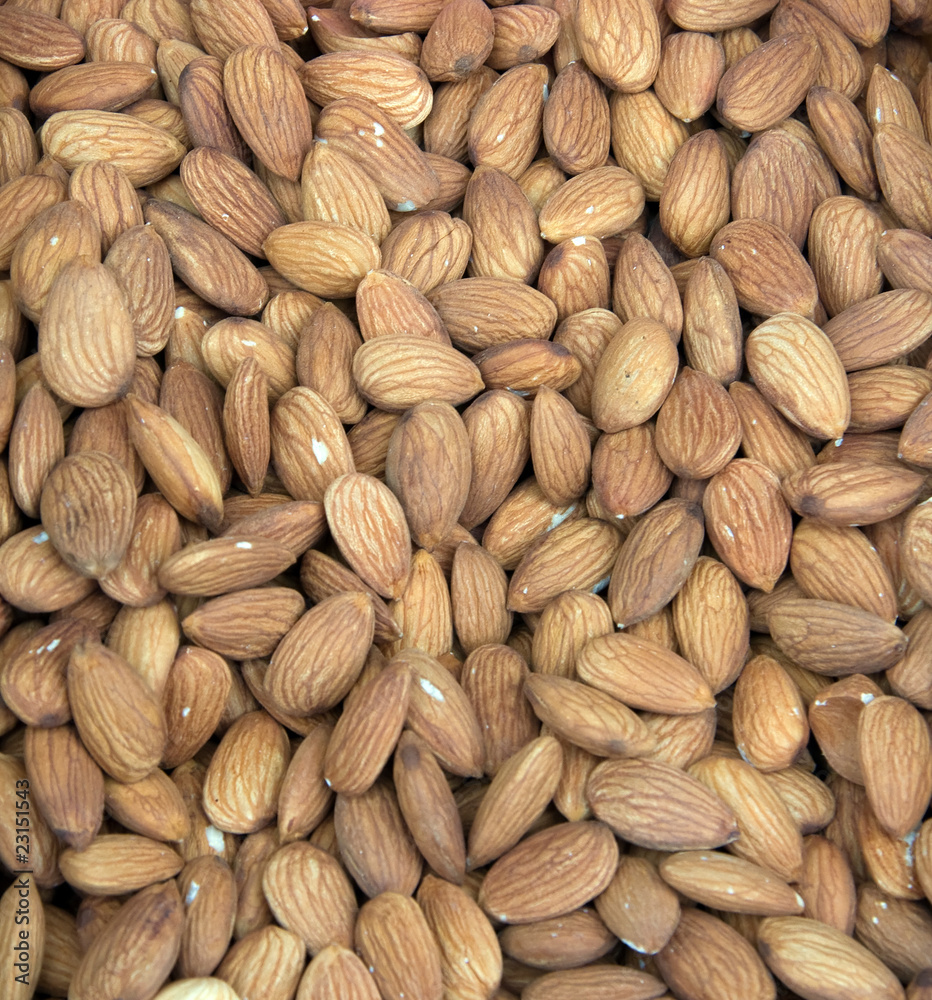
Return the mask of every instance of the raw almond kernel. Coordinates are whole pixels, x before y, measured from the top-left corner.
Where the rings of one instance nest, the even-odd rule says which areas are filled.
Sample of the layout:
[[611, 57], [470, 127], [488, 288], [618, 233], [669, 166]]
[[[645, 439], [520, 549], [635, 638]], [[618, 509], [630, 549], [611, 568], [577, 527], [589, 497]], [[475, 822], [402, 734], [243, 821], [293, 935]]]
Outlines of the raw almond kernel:
[[661, 950], [670, 938], [680, 917], [680, 907], [678, 897], [660, 878], [654, 865], [646, 858], [624, 855], [619, 860], [618, 868], [610, 885], [596, 900], [596, 909], [608, 928], [631, 948], [643, 954], [652, 955]]
[[850, 420], [850, 399], [842, 361], [831, 339], [809, 320], [790, 313], [783, 313], [772, 317], [754, 329], [747, 340], [745, 348], [748, 367], [760, 392], [795, 425], [813, 437], [833, 439], [843, 434]]
[[655, 443], [654, 422], [648, 421], [635, 427], [613, 433], [603, 433], [596, 444], [592, 456], [592, 486], [599, 503], [606, 514], [620, 519], [645, 512], [661, 499], [670, 487], [673, 475], [660, 458]]
[[[391, 603], [390, 610], [401, 634], [385, 651], [390, 654], [403, 649], [414, 648], [441, 657], [451, 652], [453, 641], [452, 609], [449, 590], [444, 574], [447, 567], [442, 565], [440, 559], [446, 560], [441, 548], [435, 549], [437, 557], [425, 549], [417, 549], [413, 554], [411, 572], [400, 597]], [[458, 538], [452, 544], [460, 543]]]
[[882, 233], [878, 242], [877, 256], [878, 262], [889, 284], [894, 288], [913, 288], [932, 293], [932, 286], [926, 278], [928, 262], [932, 253], [932, 240], [927, 236], [909, 229], [889, 229]]
[[689, 663], [656, 642], [624, 633], [615, 633], [592, 638], [581, 650], [576, 663], [577, 673], [580, 679], [633, 708], [669, 714], [692, 714], [714, 706], [715, 702], [708, 685]]
[[603, 891], [611, 881], [618, 863], [618, 846], [610, 830], [602, 822], [564, 823], [532, 835], [503, 856], [490, 869], [480, 888], [479, 902], [485, 911], [504, 923], [526, 923], [558, 916], [579, 907]]
[[270, 233], [263, 244], [263, 252], [274, 268], [297, 286], [316, 295], [333, 298], [352, 296], [366, 272], [381, 265], [379, 247], [369, 236], [354, 227], [314, 221], [304, 221], [281, 226]]
[[315, 142], [305, 158], [301, 178], [301, 200], [304, 219], [356, 227], [380, 244], [388, 234], [392, 223], [377, 184], [354, 159], [323, 142]]
[[472, 243], [472, 234], [469, 227], [462, 219], [454, 218], [445, 211], [431, 210], [416, 213], [398, 221], [381, 245], [382, 267], [409, 281], [421, 292], [426, 295], [442, 283], [459, 279], [466, 272]]
[[258, 177], [237, 158], [219, 149], [201, 146], [188, 153], [181, 164], [180, 175], [186, 191], [203, 218], [246, 253], [261, 257], [263, 242], [273, 230], [287, 222], [284, 214]]
[[308, 99], [323, 107], [340, 98], [364, 97], [389, 115], [403, 129], [411, 128], [421, 123], [429, 114], [432, 104], [432, 92], [426, 75], [418, 66], [402, 56], [389, 53], [361, 52], [333, 52], [316, 57], [305, 63], [300, 73], [301, 82]]
[[337, 704], [349, 691], [362, 669], [372, 638], [374, 626], [374, 612], [368, 596], [358, 591], [326, 598], [303, 615], [281, 641], [271, 659], [264, 683], [267, 694], [279, 708], [288, 712], [305, 715], [327, 710]]
[[114, 275], [124, 294], [126, 307], [132, 320], [137, 355], [154, 356], [166, 347], [173, 326], [174, 302], [171, 259], [164, 241], [151, 227], [139, 225], [125, 230], [114, 240], [104, 261], [105, 265]]
[[673, 275], [659, 252], [647, 238], [636, 232], [624, 236], [618, 253], [612, 290], [612, 309], [625, 323], [637, 317], [648, 317], [656, 320], [666, 327], [673, 341], [678, 343], [683, 327], [683, 308]]
[[770, 869], [789, 881], [796, 881], [802, 868], [802, 841], [798, 827], [782, 800], [757, 770], [740, 759], [713, 755], [691, 765], [687, 773], [702, 783], [729, 806], [737, 819], [739, 836], [728, 844], [729, 851], [739, 857]]
[[539, 288], [558, 306], [558, 319], [562, 320], [591, 308], [607, 308], [610, 301], [610, 277], [607, 258], [600, 242], [588, 237], [576, 237], [559, 243], [544, 259], [538, 279]]
[[706, 479], [721, 471], [738, 449], [741, 438], [741, 426], [736, 407], [724, 388], [709, 375], [684, 366], [659, 412], [655, 440], [659, 456], [674, 475], [690, 479]]
[[702, 556], [697, 561], [688, 579], [673, 601], [672, 608], [680, 654], [698, 670], [715, 694], [729, 686], [738, 675], [745, 661], [749, 640], [748, 610], [737, 580], [727, 567], [715, 560]]
[[609, 433], [633, 427], [650, 418], [659, 409], [673, 384], [678, 364], [677, 351], [666, 328], [654, 319], [636, 318], [629, 320], [609, 344], [597, 366], [592, 391], [592, 418], [600, 429]]
[[698, 556], [704, 536], [702, 513], [697, 505], [689, 501], [671, 499], [655, 506], [635, 527], [624, 543], [612, 570], [608, 593], [608, 602], [618, 627], [627, 627], [656, 613], [672, 599], [686, 581]]
[[[393, 334], [417, 335], [446, 345], [450, 340], [445, 328], [447, 320], [440, 316], [433, 301], [426, 300], [423, 294], [411, 282], [388, 270], [377, 269], [368, 273], [357, 288], [356, 305], [359, 330], [364, 341]], [[442, 284], [438, 289], [450, 289], [457, 282]]]
[[537, 478], [543, 492], [552, 503], [559, 505], [565, 504], [583, 494], [589, 481], [591, 448], [588, 435], [572, 404], [560, 394], [545, 386], [536, 395], [532, 410], [530, 438], [532, 460]]
[[439, 181], [424, 154], [385, 110], [359, 95], [333, 101], [321, 112], [316, 128], [317, 138], [356, 161], [372, 178], [389, 207], [402, 212], [409, 212], [428, 205], [439, 194]]
[[888, 363], [902, 355], [907, 354], [927, 339], [932, 329], [932, 295], [915, 289], [896, 289], [872, 297], [851, 306], [828, 321], [824, 328], [825, 334], [833, 344], [846, 371], [852, 372]]
[[585, 907], [562, 917], [521, 925], [511, 925], [502, 932], [502, 946], [509, 957], [543, 970], [560, 970], [565, 968], [582, 966], [595, 961], [610, 951], [617, 939], [591, 907]]
[[656, 956], [657, 967], [664, 979], [676, 993], [685, 996], [743, 997], [747, 1000], [772, 1000], [776, 994], [775, 984], [765, 965], [752, 946], [742, 935], [722, 920], [695, 908], [683, 910], [680, 922], [666, 947]]
[[24, 748], [27, 774], [38, 805], [50, 828], [68, 847], [78, 851], [86, 850], [96, 838], [104, 815], [104, 777], [99, 767], [87, 751], [73, 726], [57, 726], [49, 728], [29, 726], [26, 731]]
[[552, 798], [560, 778], [562, 759], [560, 744], [553, 736], [542, 736], [530, 742], [499, 769], [481, 802], [469, 832], [467, 865], [471, 869], [481, 868], [511, 849], [532, 826]]
[[679, 148], [671, 161], [660, 196], [659, 219], [665, 233], [687, 257], [697, 257], [707, 253], [714, 236], [728, 220], [730, 214], [729, 197], [729, 171], [724, 145], [716, 132], [705, 130], [691, 137]]
[[927, 192], [928, 179], [932, 174], [932, 147], [900, 124], [882, 125], [873, 136], [874, 157], [880, 188], [904, 226], [932, 236], [932, 207]]
[[584, 0], [576, 6], [573, 23], [577, 44], [588, 67], [615, 91], [626, 93], [636, 93], [647, 89], [656, 76], [660, 61], [660, 28], [653, 5], [642, 0], [628, 0], [620, 5], [601, 0]]
[[126, 114], [83, 109], [57, 112], [49, 118], [40, 131], [41, 146], [54, 160], [71, 172], [82, 164], [102, 159], [123, 171], [134, 187], [141, 187], [164, 178], [178, 166], [185, 154], [185, 147], [167, 130]]
[[869, 612], [847, 605], [821, 600], [793, 598], [783, 602], [771, 612], [769, 620], [771, 633], [780, 648], [799, 665], [821, 674], [836, 676], [887, 668], [897, 662], [905, 652], [907, 639], [900, 629]]
[[557, 735], [597, 756], [623, 757], [641, 755], [651, 747], [653, 740], [641, 719], [633, 712], [615, 699], [579, 682], [560, 677], [531, 674], [525, 682], [525, 693], [539, 719]]
[[728, 69], [719, 83], [716, 109], [725, 121], [739, 128], [757, 132], [770, 127], [788, 117], [803, 100], [810, 86], [815, 82], [821, 62], [821, 53], [818, 42], [812, 35], [791, 33], [775, 36]]
[[610, 116], [608, 102], [597, 79], [584, 63], [573, 61], [563, 68], [555, 80], [544, 108], [543, 135], [547, 150], [559, 168], [569, 174], [574, 175], [603, 165], [609, 152], [610, 136]]
[[795, 528], [789, 563], [794, 577], [809, 597], [852, 604], [891, 622], [897, 618], [895, 590], [891, 576], [877, 552], [862, 532], [855, 528], [827, 524], [805, 518]]
[[247, 44], [230, 54], [224, 65], [224, 97], [238, 129], [257, 157], [268, 169], [293, 181], [300, 179], [302, 163], [312, 141], [312, 128], [309, 110], [297, 74], [278, 51], [266, 44]]
[[216, 971], [218, 977], [229, 983], [238, 995], [249, 995], [267, 987], [270, 983], [290, 995], [295, 992], [301, 979], [307, 957], [303, 943], [298, 935], [275, 925], [267, 925], [256, 929], [235, 943]]
[[622, 167], [600, 166], [570, 179], [549, 198], [541, 210], [539, 218], [540, 231], [543, 238], [554, 243], [583, 235], [601, 238], [620, 232], [633, 224], [644, 209], [644, 191], [636, 176]]
[[567, 591], [550, 602], [543, 611], [532, 643], [532, 661], [535, 671], [545, 674], [555, 674], [571, 679], [575, 678], [577, 661], [582, 650], [592, 637], [611, 634], [614, 629], [609, 608], [599, 596], [579, 591]]
[[902, 987], [894, 974], [866, 948], [842, 932], [820, 921], [791, 916], [772, 916], [763, 921], [758, 930], [758, 948], [770, 968], [780, 979], [802, 995], [815, 991], [828, 996], [874, 997], [878, 1000], [900, 1000], [904, 995]]
[[491, 644], [471, 652], [462, 667], [462, 686], [474, 710], [480, 729], [484, 753], [483, 771], [493, 777], [513, 755], [538, 736], [540, 728], [531, 706], [524, 695], [524, 686], [529, 674], [526, 661], [521, 653], [511, 647]]
[[286, 733], [283, 727], [263, 711], [243, 714], [226, 732], [208, 766], [203, 793], [203, 806], [210, 821], [217, 829], [234, 833], [252, 833], [266, 825], [275, 817], [279, 792], [290, 755]]
[[283, 846], [272, 855], [265, 866], [262, 882], [265, 893], [276, 919], [285, 927], [299, 936], [312, 956], [331, 945], [349, 947], [352, 942], [352, 931], [358, 910], [351, 884], [339, 862], [332, 855], [306, 842], [302, 841]]
[[294, 554], [286, 545], [268, 538], [233, 535], [187, 545], [164, 561], [159, 571], [159, 579], [162, 586], [173, 594], [210, 596], [260, 585], [271, 580], [294, 562]]
[[420, 907], [411, 897], [395, 892], [385, 892], [365, 903], [360, 909], [354, 934], [356, 949], [370, 969], [382, 996], [399, 996], [406, 994], [415, 997], [432, 998], [442, 996], [442, 977], [439, 947]]
[[276, 403], [271, 415], [270, 432], [271, 454], [276, 469], [289, 494], [299, 500], [322, 501], [330, 484], [341, 476], [355, 471], [351, 450], [339, 417], [330, 404], [319, 394], [310, 388], [299, 386], [288, 390]]
[[755, 656], [745, 665], [735, 687], [733, 718], [736, 745], [744, 758], [762, 772], [776, 771], [791, 765], [803, 749], [809, 737], [809, 728], [804, 705], [798, 689], [780, 663], [770, 656]]
[[53, 397], [43, 384], [37, 383], [28, 390], [16, 410], [9, 433], [9, 467], [7, 491], [22, 512], [31, 517], [39, 518], [42, 489], [49, 475], [64, 455], [64, 434], [60, 416]]
[[126, 410], [131, 440], [157, 487], [182, 516], [215, 528], [220, 527], [223, 505], [221, 486], [215, 468], [206, 454], [182, 426], [161, 408], [130, 393], [126, 399]]
[[407, 714], [411, 675], [404, 663], [387, 668], [362, 688], [350, 707], [346, 709], [338, 721], [328, 744], [323, 773], [325, 783], [339, 794], [361, 794], [374, 783], [395, 747]]
[[[932, 757], [928, 731], [917, 708], [901, 698], [882, 696], [873, 699], [861, 712], [858, 723], [858, 739], [860, 763], [869, 802], [879, 822], [894, 837], [905, 836], [918, 824], [925, 812], [932, 790]], [[890, 766], [895, 759], [901, 763], [895, 767]]]
[[83, 743], [103, 770], [118, 780], [126, 782], [142, 780], [158, 765], [166, 744], [166, 723], [161, 705], [146, 681], [121, 657], [96, 642], [89, 641], [77, 644], [72, 653], [68, 670], [68, 693], [74, 720]]
[[864, 118], [852, 102], [842, 94], [821, 86], [814, 86], [810, 90], [806, 100], [807, 111], [812, 129], [830, 161], [842, 177], [858, 195], [864, 198], [876, 199], [881, 194], [872, 152], [871, 131]]
[[0, 22], [4, 41], [0, 49], [0, 58], [22, 68], [46, 72], [77, 63], [84, 57], [85, 47], [82, 35], [57, 17], [38, 9], [34, 10], [12, 7], [3, 12]]
[[688, 123], [699, 118], [714, 104], [718, 84], [725, 67], [724, 52], [719, 41], [708, 34], [695, 31], [682, 31], [669, 34], [663, 39], [660, 63], [654, 85], [654, 90], [667, 109], [679, 119]]
[[675, 24], [689, 31], [710, 32], [724, 31], [752, 23], [769, 12], [775, 5], [769, 0], [743, 0], [739, 3], [727, 2], [723, 0], [673, 0], [669, 6], [669, 15]]
[[76, 258], [87, 257], [86, 266], [100, 259], [101, 237], [99, 226], [88, 208], [78, 201], [63, 201], [50, 206], [36, 215], [24, 229], [12, 252], [10, 264], [10, 277], [16, 302], [23, 314], [34, 323], [39, 322], [51, 288], [61, 271]]
[[620, 760], [602, 763], [593, 772], [587, 784], [587, 797], [596, 816], [608, 824], [620, 837], [641, 846], [666, 851], [716, 847], [737, 840], [737, 828], [732, 810], [717, 796], [683, 771], [658, 761]]
[[298, 1000], [325, 1000], [330, 997], [339, 996], [352, 1000], [379, 1000], [378, 990], [372, 977], [362, 960], [348, 949], [335, 945], [330, 945], [317, 954], [302, 975], [297, 994]]
[[815, 465], [790, 474], [781, 485], [788, 504], [799, 514], [840, 525], [863, 525], [881, 522], [906, 510], [919, 497], [922, 484], [921, 475], [896, 465], [861, 460]]
[[176, 884], [171, 880], [149, 886], [132, 896], [119, 910], [119, 919], [111, 919], [90, 943], [74, 973], [68, 992], [77, 1000], [92, 1000], [103, 995], [149, 996], [154, 994], [168, 977], [179, 953], [183, 929], [184, 909]]
[[780, 485], [776, 475], [762, 463], [749, 459], [735, 459], [710, 481], [703, 500], [706, 528], [717, 553], [737, 577], [749, 585], [770, 593], [786, 566], [792, 538], [792, 521], [790, 511], [780, 491]]
[[324, 498], [324, 505], [330, 530], [343, 556], [360, 577], [383, 597], [396, 598], [400, 596], [409, 573], [411, 557], [409, 531], [402, 507], [390, 489], [373, 477], [360, 473], [351, 473], [337, 479], [329, 486]]
[[267, 282], [236, 246], [218, 231], [183, 209], [166, 201], [151, 198], [147, 201], [144, 212], [146, 220], [164, 240], [170, 253], [174, 271], [191, 289], [212, 305], [230, 314], [250, 316], [260, 311], [269, 296]]
[[801, 913], [804, 905], [802, 898], [785, 882], [759, 866], [724, 853], [691, 851], [674, 854], [664, 859], [660, 866], [660, 873], [664, 881], [689, 898], [715, 909], [756, 914], [766, 916], [795, 915]]
[[453, 348], [442, 344], [425, 343], [424, 338], [416, 336], [383, 336], [364, 343], [354, 356], [353, 371], [360, 393], [379, 408], [399, 412], [432, 399], [443, 401], [455, 406], [467, 401], [483, 389], [482, 377], [475, 363]]
[[538, 62], [506, 70], [478, 99], [470, 116], [467, 129], [468, 156], [474, 165], [485, 164], [497, 168], [515, 180], [531, 165], [540, 144], [543, 114], [547, 93], [548, 78], [546, 68]]
[[818, 302], [818, 289], [810, 266], [787, 235], [770, 223], [759, 219], [743, 219], [728, 224], [714, 236], [710, 250], [711, 257], [722, 265], [732, 282], [739, 304], [750, 312], [767, 317], [786, 312], [797, 313], [806, 318], [813, 318]]
[[0, 264], [9, 270], [13, 253], [21, 235], [30, 223], [44, 210], [62, 201], [66, 195], [66, 188], [55, 179], [36, 174], [27, 174], [8, 182], [0, 188], [0, 205], [3, 221], [0, 225]]
[[581, 373], [581, 365], [567, 348], [549, 341], [521, 339], [486, 349], [473, 357], [473, 363], [478, 367], [486, 387], [490, 389], [506, 388], [513, 392], [532, 397], [541, 385], [547, 385], [555, 391], [561, 391], [574, 383]]
[[419, 850], [432, 869], [450, 881], [458, 884], [463, 881], [466, 864], [466, 852], [462, 823], [453, 794], [440, 765], [423, 740], [410, 730], [401, 735], [395, 753], [393, 775], [400, 810]]
[[95, 577], [103, 576], [115, 567], [123, 557], [130, 540], [136, 504], [135, 490], [122, 466], [105, 453], [89, 451], [63, 459], [45, 481], [40, 508], [42, 521], [52, 529], [50, 539], [67, 563], [84, 575]]
[[647, 199], [658, 201], [669, 165], [677, 149], [689, 136], [687, 126], [666, 109], [651, 89], [634, 94], [612, 93], [610, 100], [612, 143], [612, 151], [619, 165], [629, 170], [641, 181]]
[[98, 836], [89, 847], [80, 852], [68, 847], [61, 855], [62, 873], [71, 885], [82, 892], [106, 895], [116, 895], [137, 890], [151, 884], [172, 878], [182, 869], [183, 861], [176, 852], [156, 841], [134, 834], [111, 834]]
[[530, 612], [542, 611], [546, 604], [560, 593], [567, 590], [589, 590], [601, 584], [609, 575], [619, 549], [621, 540], [615, 528], [603, 521], [593, 518], [579, 518], [543, 534], [531, 545], [512, 575], [508, 593], [508, 608], [513, 611]]
[[481, 163], [469, 178], [463, 202], [463, 219], [470, 227], [473, 237], [471, 257], [468, 272], [471, 276], [509, 278], [529, 283], [536, 279], [544, 254], [544, 245], [540, 235], [537, 215], [528, 199], [514, 180], [502, 171]]
[[420, 58], [420, 66], [432, 82], [465, 80], [477, 72], [488, 57], [494, 42], [494, 22], [488, 7], [473, 0], [454, 0], [445, 4], [431, 25], [424, 40]]
[[298, 592], [284, 587], [263, 588], [244, 590], [203, 603], [181, 622], [185, 632], [195, 642], [222, 655], [240, 659], [269, 656], [284, 634], [293, 626], [305, 609], [304, 600]]
[[495, 559], [481, 546], [464, 543], [457, 546], [453, 560], [450, 585], [453, 618], [458, 640], [467, 655], [479, 647], [489, 643], [500, 643], [506, 641], [511, 631], [512, 615], [506, 608], [507, 580], [504, 571]]
[[450, 533], [460, 517], [467, 496], [471, 467], [468, 435], [461, 418], [449, 403], [425, 402], [414, 406], [406, 412], [392, 434], [386, 458], [386, 483], [400, 500], [415, 543], [429, 550], [433, 549]]
[[[461, 524], [470, 529], [481, 523], [497, 510], [515, 485], [530, 455], [529, 433], [531, 407], [518, 396], [504, 390], [493, 390], [478, 397], [463, 413], [463, 420], [469, 436], [472, 461], [472, 471], [469, 491], [460, 519]], [[513, 568], [520, 559], [519, 555], [511, 566], [502, 568]]]

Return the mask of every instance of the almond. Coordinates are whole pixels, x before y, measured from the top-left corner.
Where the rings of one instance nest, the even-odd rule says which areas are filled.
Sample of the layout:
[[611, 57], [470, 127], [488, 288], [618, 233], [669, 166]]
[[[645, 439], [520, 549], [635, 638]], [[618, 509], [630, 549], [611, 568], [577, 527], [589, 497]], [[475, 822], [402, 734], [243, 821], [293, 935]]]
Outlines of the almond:
[[[602, 822], [564, 823], [530, 836], [498, 860], [489, 871], [481, 886], [479, 901], [485, 911], [504, 923], [526, 923], [558, 916], [575, 909], [603, 891], [611, 881], [618, 863], [618, 847], [611, 832]], [[528, 878], [532, 870], [537, 873], [533, 892]]]

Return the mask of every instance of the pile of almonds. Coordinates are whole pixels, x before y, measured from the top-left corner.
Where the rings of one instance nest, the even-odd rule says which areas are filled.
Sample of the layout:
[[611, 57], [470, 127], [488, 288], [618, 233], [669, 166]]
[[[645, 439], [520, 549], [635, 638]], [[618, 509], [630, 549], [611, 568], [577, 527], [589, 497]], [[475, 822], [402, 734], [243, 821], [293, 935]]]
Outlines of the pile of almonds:
[[0, 1000], [653, 1000], [931, 1000], [932, 978], [932, 504], [932, 0], [332, 0], [304, 9], [297, 0], [6, 0], [0, 21]]

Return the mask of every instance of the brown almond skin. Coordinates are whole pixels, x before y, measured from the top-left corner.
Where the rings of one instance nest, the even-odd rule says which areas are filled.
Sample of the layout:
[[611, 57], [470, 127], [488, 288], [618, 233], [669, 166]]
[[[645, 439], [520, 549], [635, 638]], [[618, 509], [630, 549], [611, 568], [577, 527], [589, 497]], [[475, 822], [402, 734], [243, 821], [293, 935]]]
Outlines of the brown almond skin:
[[70, 847], [79, 851], [86, 849], [96, 837], [103, 819], [104, 781], [102, 772], [84, 747], [73, 726], [42, 728], [31, 726], [26, 731], [25, 754], [27, 772], [36, 801], [52, 830]]
[[69, 698], [78, 732], [89, 752], [106, 772], [119, 780], [130, 782], [143, 778], [151, 772], [160, 760], [166, 743], [166, 725], [162, 708], [148, 684], [119, 656], [97, 643], [81, 643], [73, 650], [68, 671]]
[[874, 997], [878, 1000], [896, 1000], [904, 996], [902, 987], [893, 973], [866, 948], [838, 930], [818, 921], [797, 917], [769, 917], [759, 926], [758, 947], [769, 967], [791, 988], [806, 992], [817, 989]]
[[771, 223], [756, 219], [743, 219], [728, 224], [716, 234], [711, 243], [710, 254], [725, 270], [733, 284], [739, 305], [757, 315], [770, 316], [785, 312], [797, 313], [809, 319], [814, 317], [818, 299], [818, 288], [810, 267], [789, 237]]
[[[613, 877], [618, 861], [618, 847], [612, 832], [600, 822], [563, 823], [531, 836], [503, 856], [492, 866], [480, 889], [479, 902], [488, 914], [505, 923], [527, 923], [560, 915], [578, 907], [604, 890]], [[528, 879], [531, 870], [538, 872], [539, 877], [532, 893]]]
[[371, 899], [388, 892], [411, 896], [420, 881], [423, 863], [422, 858], [404, 821], [396, 795], [390, 783], [380, 781], [359, 796], [337, 796], [334, 815], [336, 841], [342, 860], [356, 884]]
[[595, 815], [626, 840], [651, 848], [665, 851], [716, 847], [737, 840], [737, 828], [732, 810], [716, 796], [687, 774], [666, 764], [650, 761], [621, 760], [600, 763], [587, 782], [587, 796]]
[[789, 554], [792, 536], [792, 521], [789, 509], [781, 493], [776, 475], [762, 463], [749, 459], [735, 459], [711, 480], [703, 499], [706, 529], [717, 553], [739, 579], [769, 593], [784, 570]]
[[449, 882], [461, 884], [465, 876], [466, 862], [466, 849], [462, 823], [453, 795], [446, 781], [443, 770], [425, 742], [410, 730], [401, 735], [394, 756], [393, 777], [400, 810], [419, 850], [433, 870]]
[[451, 405], [426, 401], [408, 410], [393, 432], [386, 457], [386, 482], [402, 503], [413, 540], [422, 547], [432, 551], [452, 530], [460, 516], [467, 497], [471, 467], [468, 435], [462, 420]]
[[69, 988], [69, 993], [78, 1000], [95, 1000], [101, 996], [121, 996], [131, 1000], [142, 1000], [153, 995], [168, 976], [180, 949], [184, 917], [182, 902], [173, 880], [150, 886], [133, 895], [120, 911], [120, 918], [111, 920], [86, 950]]
[[704, 535], [702, 514], [698, 506], [688, 501], [674, 499], [655, 506], [637, 525], [622, 547], [612, 571], [608, 594], [608, 601], [614, 620], [622, 627], [627, 627], [654, 614], [670, 601], [686, 580], [698, 556]]
[[666, 945], [680, 918], [680, 903], [677, 895], [660, 877], [654, 864], [646, 858], [624, 855], [619, 860], [618, 868], [610, 885], [595, 901], [597, 912], [607, 927], [619, 938], [630, 942], [640, 953], [654, 955]]
[[[903, 837], [916, 826], [925, 812], [932, 790], [932, 755], [930, 751], [928, 730], [920, 723], [921, 717], [917, 709], [904, 699], [882, 696], [869, 703], [859, 717], [858, 726], [859, 756], [869, 802], [879, 822], [894, 837]], [[910, 762], [890, 776], [889, 761], [895, 757]]]
[[439, 947], [420, 907], [411, 897], [387, 891], [368, 901], [361, 907], [355, 930], [356, 949], [369, 967], [382, 996], [403, 994], [426, 999], [442, 996], [442, 977]]
[[772, 1000], [776, 994], [774, 982], [765, 965], [748, 941], [727, 924], [708, 913], [691, 908], [683, 911], [680, 922], [669, 943], [657, 956], [657, 966], [665, 981], [683, 995], [700, 995], [711, 983], [719, 996], [740, 996], [752, 1000]]
[[607, 346], [596, 369], [592, 393], [592, 418], [601, 430], [611, 433], [641, 424], [659, 409], [673, 384], [677, 368], [677, 352], [668, 332], [658, 321], [636, 317], [629, 321]]
[[85, 575], [96, 577], [104, 576], [120, 562], [128, 546], [136, 508], [135, 491], [127, 473], [115, 460], [101, 452], [85, 452], [65, 459], [51, 472], [43, 489], [40, 513], [43, 523], [52, 527], [52, 542], [69, 564]]

